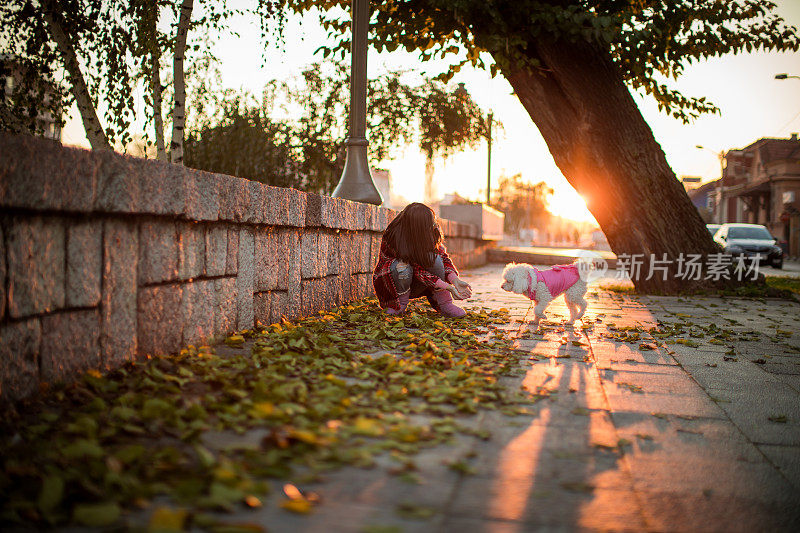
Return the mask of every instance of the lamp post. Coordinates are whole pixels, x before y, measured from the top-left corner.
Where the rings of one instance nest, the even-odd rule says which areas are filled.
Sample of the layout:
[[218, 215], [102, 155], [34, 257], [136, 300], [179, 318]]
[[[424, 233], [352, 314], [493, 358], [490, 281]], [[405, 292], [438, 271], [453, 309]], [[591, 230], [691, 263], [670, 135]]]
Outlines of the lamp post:
[[800, 79], [800, 76], [789, 75], [786, 73], [779, 73], [774, 76], [774, 78], [778, 80], [782, 80], [790, 78]]
[[488, 155], [487, 160], [487, 184], [486, 205], [489, 206], [490, 204], [491, 188], [491, 163], [492, 141], [492, 132], [493, 116], [493, 112], [489, 112], [487, 118], [488, 125], [487, 138]]
[[349, 137], [345, 142], [346, 148], [346, 157], [344, 169], [339, 182], [332, 195], [334, 197], [343, 198], [355, 201], [379, 205], [384, 201], [373, 180], [367, 159], [366, 118], [367, 68], [367, 42], [369, 18], [369, 0], [352, 0], [351, 9], [352, 13], [351, 34], [351, 63]]
[[724, 223], [723, 219], [728, 217], [723, 216], [723, 212], [725, 207], [723, 200], [724, 185], [723, 181], [724, 175], [724, 165], [726, 154], [725, 150], [717, 152], [701, 145], [696, 145], [696, 149], [706, 150], [714, 154], [719, 158], [720, 164], [720, 178], [719, 185], [715, 190], [718, 197], [719, 207], [716, 211], [714, 223]]

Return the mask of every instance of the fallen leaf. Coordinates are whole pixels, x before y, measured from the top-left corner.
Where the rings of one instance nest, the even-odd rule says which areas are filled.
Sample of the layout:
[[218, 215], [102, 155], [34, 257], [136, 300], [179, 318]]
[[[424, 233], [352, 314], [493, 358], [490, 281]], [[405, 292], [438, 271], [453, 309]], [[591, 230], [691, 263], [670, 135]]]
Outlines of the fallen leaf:
[[188, 513], [187, 509], [175, 509], [168, 507], [157, 507], [152, 514], [148, 524], [148, 533], [163, 533], [184, 531], [185, 526]]
[[110, 526], [118, 520], [121, 514], [121, 510], [119, 506], [116, 502], [104, 502], [106, 503], [88, 504], [79, 504], [74, 507], [73, 512], [73, 519], [79, 524], [90, 527], [103, 527]]

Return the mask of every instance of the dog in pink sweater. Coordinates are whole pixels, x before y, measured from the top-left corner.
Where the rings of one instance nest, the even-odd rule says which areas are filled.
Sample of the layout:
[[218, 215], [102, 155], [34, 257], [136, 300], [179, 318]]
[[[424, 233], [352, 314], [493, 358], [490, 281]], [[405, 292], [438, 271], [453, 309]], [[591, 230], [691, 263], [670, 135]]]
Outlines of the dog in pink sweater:
[[566, 265], [557, 265], [545, 270], [539, 270], [527, 264], [520, 264], [510, 263], [504, 268], [501, 288], [506, 291], [524, 295], [536, 302], [534, 309], [535, 318], [533, 323], [537, 325], [543, 317], [546, 307], [557, 297], [564, 293], [565, 302], [570, 312], [570, 318], [567, 324], [572, 324], [583, 316], [588, 304], [584, 297], [587, 289], [587, 284], [577, 263]]

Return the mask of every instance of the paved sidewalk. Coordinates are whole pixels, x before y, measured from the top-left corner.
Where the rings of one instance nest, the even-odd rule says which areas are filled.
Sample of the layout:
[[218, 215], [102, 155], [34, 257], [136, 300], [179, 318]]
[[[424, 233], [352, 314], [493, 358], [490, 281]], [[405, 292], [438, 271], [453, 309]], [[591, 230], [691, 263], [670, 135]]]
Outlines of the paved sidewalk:
[[[388, 464], [371, 469], [345, 468], [301, 488], [319, 493], [322, 502], [311, 516], [292, 515], [270, 504], [241, 516], [242, 520], [264, 524], [271, 531], [366, 531], [517, 532], [541, 530], [755, 531], [797, 531], [800, 527], [800, 305], [789, 301], [706, 298], [639, 297], [608, 292], [599, 284], [590, 288], [585, 320], [574, 329], [561, 325], [568, 313], [561, 299], [550, 306], [545, 326], [534, 332], [521, 323], [530, 302], [498, 289], [501, 265], [491, 265], [463, 273], [475, 290], [475, 297], [466, 306], [508, 308], [514, 320], [505, 327], [518, 333], [517, 346], [530, 354], [520, 360], [521, 376], [502, 378], [510, 389], [522, 387], [547, 395], [528, 415], [509, 417], [493, 411], [459, 421], [474, 425], [485, 438], [458, 436], [452, 444], [424, 451], [415, 458], [417, 483], [408, 483], [386, 471]], [[461, 473], [445, 465], [457, 460], [466, 465]]]

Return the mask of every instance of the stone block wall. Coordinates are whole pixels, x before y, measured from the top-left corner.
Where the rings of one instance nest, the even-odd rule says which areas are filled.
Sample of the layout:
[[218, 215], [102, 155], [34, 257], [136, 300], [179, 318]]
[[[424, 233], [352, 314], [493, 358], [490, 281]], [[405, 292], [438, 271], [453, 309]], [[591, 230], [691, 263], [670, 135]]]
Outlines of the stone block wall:
[[[0, 400], [15, 400], [35, 393], [43, 383], [66, 381], [89, 369], [107, 370], [146, 355], [172, 353], [189, 344], [197, 345], [238, 330], [308, 315], [374, 294], [370, 275], [379, 249], [381, 234], [395, 212], [377, 207], [148, 160], [63, 147], [49, 140], [0, 133]], [[476, 227], [443, 220], [448, 249], [460, 269], [485, 263], [489, 243], [479, 241]]]

